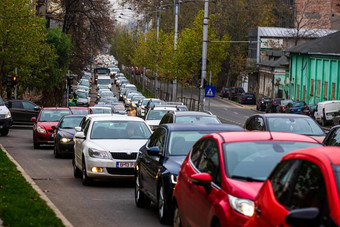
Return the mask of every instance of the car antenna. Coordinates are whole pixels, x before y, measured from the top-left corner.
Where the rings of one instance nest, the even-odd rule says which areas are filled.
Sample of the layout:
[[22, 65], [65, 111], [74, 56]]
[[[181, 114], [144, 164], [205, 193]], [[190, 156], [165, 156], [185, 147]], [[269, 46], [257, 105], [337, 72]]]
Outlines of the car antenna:
[[273, 141], [273, 137], [271, 131], [269, 131], [271, 141], [272, 139]]

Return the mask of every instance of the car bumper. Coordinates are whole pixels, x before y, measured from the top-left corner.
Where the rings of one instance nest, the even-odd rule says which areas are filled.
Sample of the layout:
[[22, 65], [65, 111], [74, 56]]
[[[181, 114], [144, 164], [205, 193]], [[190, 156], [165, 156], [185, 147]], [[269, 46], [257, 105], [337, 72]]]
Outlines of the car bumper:
[[10, 128], [12, 126], [13, 122], [12, 118], [8, 118], [6, 119], [0, 119], [0, 130], [5, 129], [5, 130]]
[[46, 144], [54, 144], [54, 134], [49, 132], [47, 133], [41, 133], [35, 132], [35, 134], [36, 142]]
[[67, 143], [63, 143], [61, 142], [55, 143], [55, 146], [58, 146], [59, 150], [60, 153], [63, 154], [74, 154], [74, 143], [75, 142], [71, 141]]

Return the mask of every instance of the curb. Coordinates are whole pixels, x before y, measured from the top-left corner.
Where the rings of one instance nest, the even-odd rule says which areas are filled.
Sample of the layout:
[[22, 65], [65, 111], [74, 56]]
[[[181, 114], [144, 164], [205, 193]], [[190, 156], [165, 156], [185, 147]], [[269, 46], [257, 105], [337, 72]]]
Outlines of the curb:
[[[4, 151], [9, 159], [15, 164], [17, 168], [21, 173], [26, 180], [39, 195], [54, 212], [59, 219], [61, 220], [65, 227], [73, 227], [73, 226], [60, 211], [52, 202], [46, 195], [33, 180], [25, 171], [20, 165], [7, 151], [3, 146], [4, 145], [0, 144], [0, 148]], [[2, 220], [0, 220], [0, 227], [2, 226]]]

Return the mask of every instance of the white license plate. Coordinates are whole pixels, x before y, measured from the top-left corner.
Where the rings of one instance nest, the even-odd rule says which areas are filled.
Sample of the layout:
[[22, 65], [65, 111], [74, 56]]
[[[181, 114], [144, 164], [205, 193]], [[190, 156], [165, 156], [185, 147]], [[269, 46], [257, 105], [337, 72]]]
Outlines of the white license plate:
[[53, 138], [54, 136], [54, 134], [51, 134], [50, 137]]
[[253, 99], [249, 97], [246, 99], [250, 100]]
[[117, 162], [116, 165], [117, 168], [134, 168], [135, 166], [135, 162]]

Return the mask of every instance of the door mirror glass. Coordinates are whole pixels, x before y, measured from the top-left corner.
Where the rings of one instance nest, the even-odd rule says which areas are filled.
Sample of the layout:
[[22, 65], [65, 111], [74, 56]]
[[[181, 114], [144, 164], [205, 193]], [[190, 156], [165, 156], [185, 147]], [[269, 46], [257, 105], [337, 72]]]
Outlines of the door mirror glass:
[[285, 221], [288, 225], [295, 226], [299, 226], [303, 225], [308, 226], [313, 226], [313, 223], [314, 225], [319, 214], [319, 209], [317, 208], [303, 208], [301, 209], [297, 209], [290, 211], [287, 215], [285, 219]]
[[38, 106], [35, 106], [34, 109], [36, 111], [40, 111], [42, 109]]

